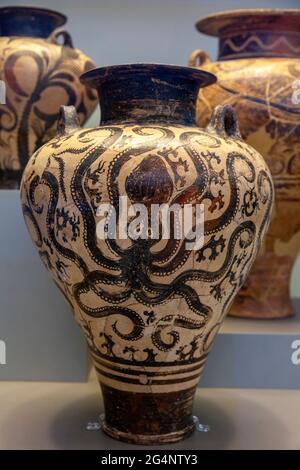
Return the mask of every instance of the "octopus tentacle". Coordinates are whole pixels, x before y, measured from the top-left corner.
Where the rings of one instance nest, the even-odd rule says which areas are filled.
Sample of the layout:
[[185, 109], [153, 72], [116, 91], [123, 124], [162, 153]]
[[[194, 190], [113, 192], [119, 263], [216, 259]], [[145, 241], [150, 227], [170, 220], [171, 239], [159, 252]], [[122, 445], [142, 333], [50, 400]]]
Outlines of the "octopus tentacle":
[[84, 174], [94, 161], [98, 160], [104, 153], [110, 145], [112, 145], [122, 134], [122, 130], [117, 127], [112, 127], [108, 128], [103, 128], [110, 132], [110, 135], [103, 141], [102, 145], [91, 149], [89, 151], [82, 159], [75, 170], [71, 183], [71, 189], [72, 197], [77, 207], [81, 214], [83, 221], [83, 237], [84, 243], [93, 261], [105, 268], [113, 270], [118, 270], [118, 266], [115, 261], [104, 256], [97, 244], [95, 239], [96, 229], [95, 219], [91, 205], [87, 199], [83, 188], [81, 182]]

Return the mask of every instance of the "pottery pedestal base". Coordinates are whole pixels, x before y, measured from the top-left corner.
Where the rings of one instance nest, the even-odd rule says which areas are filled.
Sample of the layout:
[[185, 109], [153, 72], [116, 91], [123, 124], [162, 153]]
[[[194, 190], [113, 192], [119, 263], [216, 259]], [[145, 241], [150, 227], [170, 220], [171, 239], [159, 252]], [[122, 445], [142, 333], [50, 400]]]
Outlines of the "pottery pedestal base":
[[136, 393], [117, 390], [102, 384], [101, 385], [104, 400], [105, 414], [105, 421], [103, 424], [103, 431], [110, 436], [119, 440], [134, 444], [150, 445], [165, 444], [177, 442], [189, 436], [194, 431], [194, 424], [192, 414], [193, 403], [196, 387], [191, 389], [177, 392], [165, 393]]

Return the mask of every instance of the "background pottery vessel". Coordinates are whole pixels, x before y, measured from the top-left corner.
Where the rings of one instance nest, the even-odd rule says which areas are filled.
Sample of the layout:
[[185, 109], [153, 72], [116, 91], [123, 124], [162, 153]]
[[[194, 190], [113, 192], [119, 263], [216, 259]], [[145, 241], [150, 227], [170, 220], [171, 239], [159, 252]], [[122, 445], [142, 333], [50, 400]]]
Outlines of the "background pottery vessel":
[[[96, 96], [81, 84], [79, 78], [81, 74], [95, 66], [91, 59], [77, 49], [73, 48], [72, 40], [70, 34], [61, 27], [66, 23], [66, 18], [63, 14], [45, 9], [25, 7], [5, 7], [0, 9], [0, 70], [1, 96], [6, 100], [0, 100], [0, 188], [17, 188], [24, 168], [29, 158], [36, 149], [55, 135], [56, 123], [60, 105], [74, 105], [77, 109], [80, 122], [84, 123], [96, 105]], [[62, 44], [58, 43], [62, 37]]]
[[[205, 86], [215, 81], [214, 75], [199, 70], [176, 66], [136, 64], [103, 68], [86, 73], [82, 78], [83, 82], [98, 89], [101, 107], [101, 126], [95, 129], [79, 130], [75, 110], [71, 107], [63, 107], [57, 137], [37, 151], [29, 161], [22, 179], [22, 207], [27, 226], [45, 265], [71, 305], [75, 316], [85, 333], [104, 396], [105, 412], [104, 431], [115, 438], [135, 443], [148, 444], [174, 442], [183, 438], [193, 431], [192, 408], [193, 398], [209, 349], [229, 306], [242, 283], [256, 255], [269, 220], [273, 201], [273, 189], [270, 175], [262, 156], [241, 140], [234, 112], [230, 107], [217, 107], [207, 130], [199, 129], [195, 124], [195, 103], [199, 86]], [[137, 203], [147, 208], [146, 220], [154, 204], [178, 204], [179, 208], [202, 203], [204, 210], [204, 244], [196, 250], [186, 245], [186, 237], [176, 238], [174, 230], [179, 220], [172, 217], [170, 239], [152, 239], [147, 229], [144, 238], [122, 238], [118, 230], [126, 228], [119, 201], [120, 196], [125, 197], [129, 206]], [[107, 222], [116, 209], [117, 237], [104, 239], [98, 236], [99, 209], [103, 203], [109, 204]]]
[[300, 247], [300, 54], [300, 10], [240, 10], [213, 15], [201, 20], [196, 24], [199, 31], [219, 38], [219, 54], [217, 62], [212, 63], [204, 51], [195, 51], [190, 57], [189, 65], [202, 67], [218, 76], [218, 83], [199, 94], [197, 113], [198, 125], [206, 125], [215, 106], [219, 104], [231, 104], [237, 113], [242, 136], [263, 155], [271, 171], [275, 185], [276, 202], [272, 220], [261, 254], [257, 259], [246, 282], [236, 299], [230, 311], [230, 315], [257, 318], [275, 318], [288, 317], [294, 313], [289, 291], [290, 278], [294, 262]]

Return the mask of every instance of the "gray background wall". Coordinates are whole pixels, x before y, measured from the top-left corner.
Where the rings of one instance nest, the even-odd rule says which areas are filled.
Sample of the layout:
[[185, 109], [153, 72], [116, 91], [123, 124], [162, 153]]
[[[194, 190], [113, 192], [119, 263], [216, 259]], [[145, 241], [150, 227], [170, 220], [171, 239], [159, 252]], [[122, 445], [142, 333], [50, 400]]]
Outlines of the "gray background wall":
[[[214, 59], [217, 49], [217, 43], [216, 39], [200, 35], [193, 25], [198, 18], [217, 11], [240, 8], [300, 8], [300, 0], [249, 0], [245, 1], [235, 0], [97, 0], [0, 0], [0, 6], [11, 5], [21, 5], [42, 6], [64, 12], [69, 18], [67, 28], [73, 36], [74, 44], [92, 57], [99, 66], [132, 62], [156, 62], [186, 65], [188, 57], [191, 51], [197, 48], [204, 48]], [[300, 259], [298, 259], [292, 279], [291, 290], [292, 296], [300, 298]], [[99, 122], [99, 110], [97, 110], [87, 125], [92, 126]]]

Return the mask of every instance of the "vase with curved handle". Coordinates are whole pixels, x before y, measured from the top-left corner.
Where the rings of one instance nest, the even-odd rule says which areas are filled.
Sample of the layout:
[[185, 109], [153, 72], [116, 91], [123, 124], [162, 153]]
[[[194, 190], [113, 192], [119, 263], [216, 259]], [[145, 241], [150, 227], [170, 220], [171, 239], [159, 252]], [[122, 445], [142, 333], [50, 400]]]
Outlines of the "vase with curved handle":
[[[21, 191], [23, 212], [30, 233], [44, 264], [72, 307], [75, 316], [86, 336], [104, 397], [105, 413], [104, 431], [115, 438], [139, 444], [154, 444], [176, 442], [193, 431], [192, 408], [195, 390], [213, 340], [232, 301], [241, 286], [258, 251], [270, 218], [273, 199], [273, 188], [269, 171], [261, 155], [242, 141], [232, 107], [217, 107], [207, 128], [199, 129], [195, 123], [195, 103], [198, 89], [215, 81], [213, 74], [190, 68], [149, 64], [134, 64], [96, 69], [83, 75], [82, 82], [98, 89], [101, 107], [101, 125], [94, 129], [80, 130], [74, 108], [64, 107], [58, 125], [58, 135], [34, 154], [24, 172]], [[245, 209], [254, 196], [259, 202], [251, 213]]]
[[73, 48], [71, 36], [62, 26], [66, 21], [66, 17], [60, 13], [40, 8], [22, 7], [2, 7], [0, 11], [0, 83], [4, 84], [5, 92], [0, 104], [0, 188], [18, 188], [22, 173], [30, 155], [39, 147], [52, 138], [55, 134], [56, 122], [60, 105], [74, 105], [77, 109], [80, 122], [84, 123], [95, 107], [97, 102], [95, 94], [81, 84], [79, 78], [81, 74], [95, 66], [92, 60], [80, 51]]
[[276, 193], [276, 203], [271, 224], [260, 255], [257, 259], [246, 282], [236, 299], [229, 313], [234, 316], [254, 318], [283, 318], [293, 315], [294, 310], [290, 297], [289, 288], [292, 269], [300, 248], [300, 52], [300, 35], [299, 30], [300, 10], [239, 10], [217, 14], [200, 20], [197, 24], [199, 32], [219, 37], [219, 53], [217, 62], [212, 62], [203, 51], [195, 51], [191, 56], [189, 62], [190, 66], [201, 67], [217, 75], [218, 79], [217, 83], [208, 89], [200, 91], [198, 99], [197, 118], [198, 125], [206, 125], [215, 106], [221, 104], [231, 104], [237, 113], [242, 137], [263, 155], [271, 171], [274, 180]]

